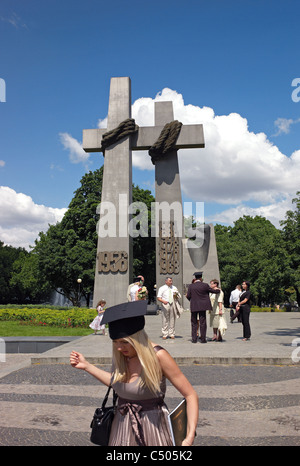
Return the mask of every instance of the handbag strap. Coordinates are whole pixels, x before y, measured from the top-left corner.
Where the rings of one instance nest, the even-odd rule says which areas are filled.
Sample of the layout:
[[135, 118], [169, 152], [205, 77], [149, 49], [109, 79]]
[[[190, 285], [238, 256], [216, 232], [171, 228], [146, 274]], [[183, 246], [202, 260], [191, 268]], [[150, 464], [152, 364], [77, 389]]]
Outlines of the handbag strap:
[[[102, 403], [102, 408], [104, 408], [107, 402], [111, 388], [112, 388], [111, 384], [108, 388], [108, 389]], [[113, 406], [115, 406], [117, 398], [118, 398], [118, 396], [114, 390], [113, 391]]]

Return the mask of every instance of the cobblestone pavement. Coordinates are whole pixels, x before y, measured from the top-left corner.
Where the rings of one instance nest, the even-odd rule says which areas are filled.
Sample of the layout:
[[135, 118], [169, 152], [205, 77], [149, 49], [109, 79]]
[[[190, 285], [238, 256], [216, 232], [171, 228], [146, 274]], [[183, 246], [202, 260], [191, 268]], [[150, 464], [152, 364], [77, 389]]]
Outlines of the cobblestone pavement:
[[[194, 386], [199, 396], [199, 420], [195, 445], [203, 446], [300, 446], [300, 366], [276, 366], [182, 365], [182, 370]], [[91, 419], [95, 409], [102, 401], [106, 388], [102, 386], [92, 377], [65, 364], [54, 365], [34, 365], [22, 368], [5, 376], [0, 379], [0, 446], [93, 446], [89, 440]], [[179, 393], [169, 384], [167, 391], [166, 402], [170, 410], [174, 408], [181, 398]], [[108, 370], [109, 366], [101, 366]]]

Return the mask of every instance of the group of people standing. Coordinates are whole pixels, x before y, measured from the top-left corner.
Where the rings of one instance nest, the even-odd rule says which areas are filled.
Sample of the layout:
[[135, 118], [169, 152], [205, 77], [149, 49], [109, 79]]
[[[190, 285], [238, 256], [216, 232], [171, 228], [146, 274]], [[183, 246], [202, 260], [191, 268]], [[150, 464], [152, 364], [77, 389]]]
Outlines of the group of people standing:
[[[191, 329], [192, 343], [197, 343], [199, 337], [200, 343], [207, 343], [207, 319], [206, 312], [209, 311], [210, 317], [210, 325], [213, 331], [212, 341], [222, 341], [224, 332], [227, 327], [224, 317], [224, 293], [219, 287], [219, 280], [213, 279], [208, 283], [203, 282], [202, 272], [195, 272], [193, 282], [189, 285], [186, 297], [190, 301], [191, 321]], [[181, 296], [171, 277], [167, 277], [164, 284], [159, 289], [157, 295], [157, 301], [161, 304], [162, 320], [162, 336], [163, 340], [169, 339], [175, 339], [175, 326], [176, 320], [182, 313], [183, 309], [180, 303]], [[241, 286], [237, 285], [235, 290], [232, 291], [229, 299], [230, 309], [230, 318], [231, 324], [236, 318], [243, 324], [243, 341], [249, 340], [251, 336], [251, 332], [249, 320], [250, 314], [250, 282], [244, 281]], [[144, 277], [139, 274], [129, 286], [127, 292], [127, 301], [132, 302], [140, 300], [147, 300], [148, 296], [147, 288], [144, 285]], [[105, 335], [105, 326], [101, 322], [106, 302], [101, 299], [97, 305], [97, 316], [89, 326], [94, 329], [96, 335], [99, 330]]]
[[[207, 343], [207, 323], [206, 312], [209, 311], [210, 315], [210, 325], [213, 330], [213, 334], [212, 341], [222, 341], [224, 332], [227, 326], [224, 317], [224, 293], [219, 287], [219, 281], [216, 279], [211, 279], [210, 284], [203, 282], [203, 272], [195, 272], [193, 282], [189, 285], [186, 297], [190, 302], [191, 320], [191, 329], [192, 343], [197, 343], [199, 335], [200, 343]], [[162, 304], [162, 335], [163, 339], [170, 338], [175, 339], [175, 323], [182, 310], [178, 300], [181, 296], [178, 290], [174, 285], [171, 277], [167, 277], [164, 285], [158, 289], [157, 300]], [[243, 341], [249, 340], [251, 335], [249, 320], [250, 312], [250, 282], [244, 281], [242, 285], [243, 291], [240, 290], [240, 284], [237, 288], [238, 293], [232, 293], [230, 305], [235, 308], [235, 313], [231, 315], [231, 323], [236, 317], [243, 323]]]

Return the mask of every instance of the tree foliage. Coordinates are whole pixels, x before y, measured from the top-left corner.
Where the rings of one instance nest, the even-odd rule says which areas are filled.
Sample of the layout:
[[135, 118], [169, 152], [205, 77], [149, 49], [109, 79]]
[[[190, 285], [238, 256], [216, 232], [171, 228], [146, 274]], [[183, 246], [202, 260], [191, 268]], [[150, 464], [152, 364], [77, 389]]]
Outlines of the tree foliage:
[[[36, 302], [48, 299], [50, 291], [56, 289], [72, 301], [75, 306], [79, 304], [79, 294], [78, 277], [82, 280], [80, 291], [85, 297], [89, 307], [89, 299], [93, 292], [97, 243], [98, 239], [96, 228], [98, 218], [97, 207], [101, 199], [103, 168], [83, 175], [80, 183], [61, 222], [50, 226], [46, 232], [41, 232], [31, 253], [24, 249], [6, 246], [0, 241], [0, 303], [13, 303]], [[277, 229], [273, 224], [263, 217], [244, 216], [236, 221], [233, 226], [216, 225], [215, 230], [222, 287], [225, 294], [225, 303], [228, 303], [230, 292], [236, 285], [244, 280], [250, 280], [255, 303], [259, 305], [263, 302], [278, 303], [296, 298], [300, 306], [300, 190], [293, 202], [295, 209], [287, 212], [285, 218], [281, 223], [281, 229]], [[150, 191], [133, 186], [133, 201], [146, 204], [148, 211], [148, 234], [133, 239], [133, 265], [134, 275], [144, 275], [148, 289], [151, 296], [156, 281], [155, 274], [155, 238], [151, 238], [151, 203], [155, 200]]]
[[[38, 257], [40, 271], [45, 280], [50, 283], [52, 287], [72, 301], [73, 305], [79, 305], [80, 296], [81, 292], [85, 297], [89, 307], [89, 300], [93, 292], [97, 244], [98, 239], [96, 226], [99, 218], [97, 207], [101, 200], [101, 196], [103, 173], [103, 167], [93, 172], [89, 172], [82, 178], [81, 185], [76, 191], [67, 211], [60, 223], [50, 226], [46, 233], [41, 233], [34, 249]], [[148, 284], [152, 289], [155, 282], [155, 246], [154, 239], [149, 236], [135, 238], [133, 242], [134, 274], [143, 274]], [[142, 202], [148, 206], [149, 216], [151, 211], [151, 203], [154, 199], [150, 191], [141, 189], [137, 186], [133, 186], [133, 202]], [[79, 277], [82, 281], [80, 290], [77, 281]], [[150, 230], [150, 222], [148, 222]]]
[[281, 223], [283, 239], [284, 239], [285, 246], [289, 259], [288, 267], [289, 269], [289, 275], [290, 279], [288, 284], [294, 289], [296, 295], [296, 299], [300, 307], [300, 190], [296, 193], [298, 197], [294, 198], [292, 202], [295, 204], [295, 211], [291, 210], [287, 211], [285, 218]]
[[24, 299], [22, 288], [17, 286], [16, 284], [11, 284], [11, 281], [13, 273], [13, 268], [15, 261], [26, 254], [26, 250], [22, 248], [15, 248], [11, 246], [4, 245], [4, 243], [0, 241], [0, 303], [14, 302], [19, 303]]
[[281, 232], [269, 221], [263, 217], [258, 216], [254, 217], [244, 216], [235, 222], [233, 227], [228, 227], [216, 225], [215, 229], [222, 287], [225, 293], [225, 297], [228, 303], [230, 292], [235, 288], [237, 284], [241, 284], [243, 280], [249, 280], [251, 283], [251, 289], [256, 302], [260, 305], [262, 301], [272, 303], [281, 302], [286, 298], [285, 287], [289, 279], [289, 273], [288, 266], [289, 258]]
[[10, 281], [10, 288], [19, 290], [19, 302], [22, 303], [26, 302], [37, 303], [41, 301], [49, 300], [52, 290], [48, 280], [43, 280], [39, 272], [38, 261], [37, 255], [33, 252], [30, 253], [24, 249], [13, 263], [12, 269], [12, 273]]
[[156, 282], [156, 274], [155, 263], [156, 259], [155, 246], [155, 238], [151, 236], [151, 202], [156, 201], [149, 190], [143, 190], [137, 186], [133, 186], [132, 196], [133, 198], [133, 202], [142, 202], [147, 206], [148, 216], [148, 229], [147, 236], [139, 236], [133, 239], [133, 272], [134, 276], [143, 275], [145, 279], [145, 285], [147, 286], [150, 298], [152, 298], [154, 293], [154, 286]]
[[[96, 211], [101, 198], [103, 167], [95, 171], [85, 174], [81, 180], [81, 185], [75, 192], [68, 209], [61, 222], [50, 226], [46, 233], [41, 232], [34, 248], [34, 252], [38, 257], [39, 270], [45, 281], [49, 282], [54, 289], [65, 296], [75, 305], [79, 305], [81, 293], [86, 298], [88, 306], [91, 294], [93, 290], [96, 256], [97, 238], [96, 225], [98, 218]], [[82, 279], [82, 286], [78, 284], [77, 279]]]

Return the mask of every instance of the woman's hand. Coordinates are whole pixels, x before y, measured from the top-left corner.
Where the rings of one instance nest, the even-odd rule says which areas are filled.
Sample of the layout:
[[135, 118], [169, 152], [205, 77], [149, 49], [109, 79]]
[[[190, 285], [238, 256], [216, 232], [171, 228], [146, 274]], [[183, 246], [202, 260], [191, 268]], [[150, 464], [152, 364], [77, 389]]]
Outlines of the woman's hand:
[[78, 369], [85, 370], [87, 367], [89, 363], [86, 360], [83, 355], [75, 351], [72, 351], [70, 355], [70, 362], [71, 366], [76, 368]]
[[190, 438], [185, 438], [182, 442], [181, 446], [192, 446], [193, 444], [193, 440], [188, 439]]
[[110, 385], [112, 374], [97, 367], [87, 361], [82, 354], [75, 351], [72, 351], [70, 355], [70, 362], [71, 366], [85, 371], [93, 376], [97, 379], [102, 383], [108, 386]]

